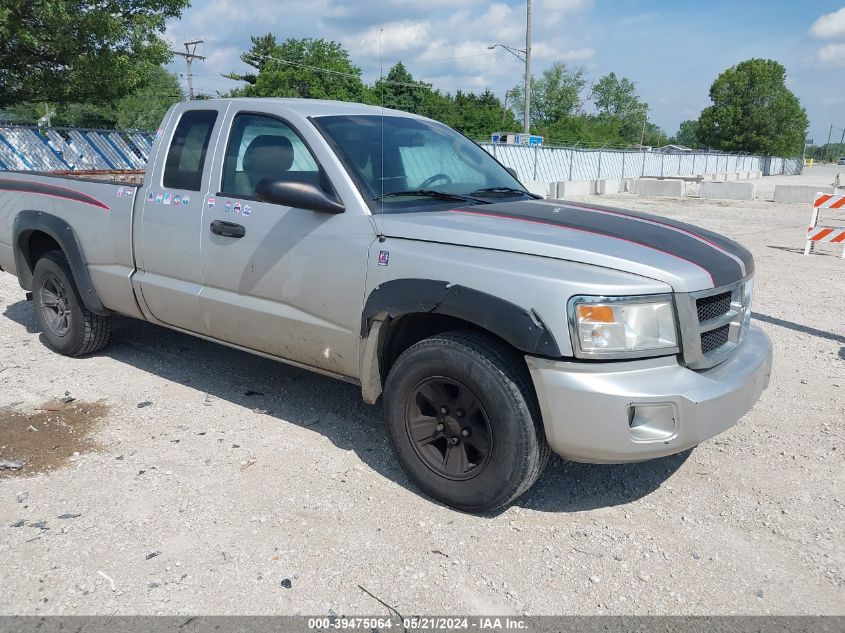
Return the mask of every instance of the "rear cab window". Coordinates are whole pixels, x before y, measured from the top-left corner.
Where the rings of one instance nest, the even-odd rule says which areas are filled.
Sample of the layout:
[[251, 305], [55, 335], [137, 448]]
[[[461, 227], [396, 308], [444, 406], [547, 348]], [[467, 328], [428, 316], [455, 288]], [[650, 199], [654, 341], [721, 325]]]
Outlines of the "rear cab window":
[[163, 187], [191, 191], [200, 191], [207, 152], [218, 113], [216, 110], [189, 110], [182, 115], [176, 127], [168, 152], [165, 164], [163, 179]]

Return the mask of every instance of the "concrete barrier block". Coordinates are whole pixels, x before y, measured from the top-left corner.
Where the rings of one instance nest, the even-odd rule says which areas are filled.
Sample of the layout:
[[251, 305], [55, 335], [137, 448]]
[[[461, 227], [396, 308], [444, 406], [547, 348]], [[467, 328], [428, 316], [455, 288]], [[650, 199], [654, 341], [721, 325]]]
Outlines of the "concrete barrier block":
[[562, 181], [555, 183], [556, 187], [556, 197], [561, 198], [585, 196], [595, 195], [595, 181], [589, 180], [587, 181]]
[[686, 183], [682, 180], [637, 179], [635, 183], [635, 194], [648, 197], [683, 197]]
[[623, 192], [634, 193], [635, 185], [635, 178], [627, 178], [623, 180]]
[[700, 184], [699, 194], [700, 198], [709, 199], [746, 200], [750, 201], [755, 199], [756, 187], [755, 183], [749, 182], [704, 182]]
[[796, 204], [801, 203], [806, 204], [810, 204], [814, 201], [815, 196], [818, 192], [827, 193], [834, 193], [833, 187], [808, 186], [802, 185], [775, 185], [774, 196], [774, 202], [779, 203], [787, 203]]
[[752, 171], [750, 172], [749, 173], [749, 178], [754, 179], [758, 179], [763, 177], [762, 171]]
[[542, 196], [545, 198], [554, 197], [554, 191], [549, 187], [555, 183], [549, 183], [542, 181], [528, 181], [521, 184], [531, 193]]
[[620, 193], [620, 180], [611, 179], [600, 179], [595, 181], [596, 191], [597, 195], [612, 195]]

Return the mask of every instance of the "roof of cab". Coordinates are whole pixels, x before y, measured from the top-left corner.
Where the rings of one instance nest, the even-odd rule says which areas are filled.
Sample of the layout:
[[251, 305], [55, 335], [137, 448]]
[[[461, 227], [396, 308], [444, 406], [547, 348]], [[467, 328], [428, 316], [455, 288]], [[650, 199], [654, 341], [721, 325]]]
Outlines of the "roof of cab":
[[[373, 105], [368, 105], [359, 103], [328, 100], [295, 98], [270, 98], [256, 97], [254, 98], [234, 98], [212, 99], [211, 102], [231, 102], [239, 105], [248, 103], [250, 107], [259, 108], [263, 105], [269, 106], [280, 105], [302, 116], [309, 116], [316, 117], [338, 115], [379, 115], [384, 114], [416, 118], [425, 118], [414, 114]], [[193, 101], [191, 105], [201, 105], [203, 101]]]

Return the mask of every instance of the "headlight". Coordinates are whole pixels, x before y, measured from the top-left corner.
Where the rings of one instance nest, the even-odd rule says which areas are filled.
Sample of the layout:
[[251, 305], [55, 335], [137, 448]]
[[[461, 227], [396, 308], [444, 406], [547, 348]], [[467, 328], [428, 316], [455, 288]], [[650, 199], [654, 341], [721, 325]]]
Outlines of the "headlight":
[[678, 335], [675, 321], [673, 301], [671, 295], [651, 295], [634, 297], [602, 297], [576, 296], [569, 301], [568, 310], [575, 355], [584, 358], [607, 357], [629, 358], [669, 354], [679, 351]]

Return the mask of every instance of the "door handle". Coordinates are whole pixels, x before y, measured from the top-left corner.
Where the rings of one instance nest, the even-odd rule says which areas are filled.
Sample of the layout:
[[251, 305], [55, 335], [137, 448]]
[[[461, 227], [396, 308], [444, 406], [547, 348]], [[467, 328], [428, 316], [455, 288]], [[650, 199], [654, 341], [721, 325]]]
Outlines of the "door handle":
[[210, 225], [210, 229], [213, 234], [225, 237], [240, 238], [245, 237], [245, 227], [240, 224], [219, 220], [215, 220]]

